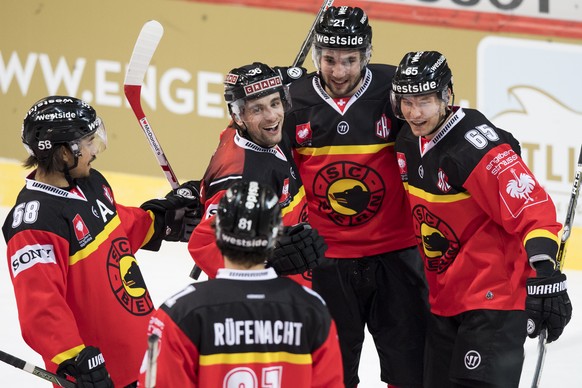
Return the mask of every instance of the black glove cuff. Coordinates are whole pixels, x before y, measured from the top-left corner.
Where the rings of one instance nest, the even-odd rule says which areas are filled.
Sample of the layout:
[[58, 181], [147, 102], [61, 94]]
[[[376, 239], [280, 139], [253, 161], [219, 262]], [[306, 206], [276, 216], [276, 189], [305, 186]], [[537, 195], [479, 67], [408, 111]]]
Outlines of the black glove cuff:
[[527, 295], [534, 297], [551, 297], [561, 295], [567, 293], [567, 280], [566, 275], [558, 272], [556, 275], [543, 278], [529, 278], [526, 283], [527, 287]]

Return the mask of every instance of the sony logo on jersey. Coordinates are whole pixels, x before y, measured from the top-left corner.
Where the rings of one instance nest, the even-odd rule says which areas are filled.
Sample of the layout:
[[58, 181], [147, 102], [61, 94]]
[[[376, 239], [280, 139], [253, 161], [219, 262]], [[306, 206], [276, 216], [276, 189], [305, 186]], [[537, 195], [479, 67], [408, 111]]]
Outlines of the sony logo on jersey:
[[316, 34], [316, 42], [321, 43], [325, 45], [336, 45], [350, 47], [358, 47], [362, 45], [364, 41], [364, 36], [331, 36]]
[[426, 92], [433, 91], [433, 89], [436, 93], [437, 81], [425, 81], [427, 82], [417, 84], [409, 85], [401, 85], [393, 84], [393, 90], [397, 93], [406, 94], [410, 94]]
[[39, 263], [46, 264], [56, 264], [56, 258], [54, 252], [54, 248], [52, 244], [36, 244], [32, 245], [28, 245], [20, 249], [13, 254], [10, 259], [12, 273], [13, 277]]

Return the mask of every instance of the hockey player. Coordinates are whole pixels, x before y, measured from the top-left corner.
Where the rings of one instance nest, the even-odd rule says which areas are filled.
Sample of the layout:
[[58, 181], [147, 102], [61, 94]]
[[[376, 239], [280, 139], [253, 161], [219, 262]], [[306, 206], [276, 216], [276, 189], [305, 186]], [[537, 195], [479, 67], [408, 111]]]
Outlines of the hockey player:
[[[341, 361], [335, 325], [322, 299], [307, 287], [302, 287], [290, 279], [278, 278], [273, 268], [265, 269], [265, 262], [273, 251], [282, 226], [280, 201], [269, 185], [239, 180], [227, 190], [220, 200], [214, 217], [216, 242], [224, 257], [225, 268], [218, 269], [216, 279], [190, 285], [163, 304], [152, 319], [149, 332], [159, 336], [159, 354], [157, 362], [155, 387], [263, 387], [270, 386], [296, 388], [318, 387], [325, 388], [343, 387]], [[142, 368], [141, 382], [145, 381], [146, 369]]]
[[[196, 264], [211, 278], [215, 277], [218, 269], [224, 266], [222, 256], [215, 243], [215, 235], [211, 226], [218, 202], [230, 185], [241, 180], [254, 180], [268, 185], [274, 189], [279, 197], [286, 229], [284, 235], [279, 241], [270, 262], [278, 273], [284, 275], [301, 274], [317, 265], [318, 259], [323, 257], [326, 246], [316, 230], [307, 223], [307, 207], [304, 189], [293, 160], [288, 141], [282, 132], [284, 113], [289, 105], [288, 89], [277, 71], [262, 63], [255, 63], [232, 69], [226, 77], [224, 95], [232, 121], [221, 134], [219, 144], [206, 170], [202, 183], [201, 200], [205, 213], [202, 221], [196, 228], [191, 237], [188, 248]], [[307, 276], [294, 275], [295, 280], [311, 286]]]
[[3, 232], [7, 245], [7, 258], [16, 298], [22, 335], [28, 345], [42, 356], [49, 371], [75, 378], [78, 386], [95, 388], [132, 386], [138, 379], [140, 362], [146, 345], [143, 340], [154, 307], [134, 255], [139, 248], [158, 250], [162, 240], [186, 240], [183, 211], [186, 206], [196, 207], [198, 200], [193, 182], [184, 183], [179, 190], [182, 195], [172, 192], [164, 200], [156, 199], [146, 202], [143, 209], [123, 206], [116, 203], [112, 189], [104, 177], [90, 165], [106, 145], [106, 135], [102, 120], [91, 106], [79, 99], [67, 96], [50, 96], [37, 101], [25, 116], [22, 128], [22, 141], [29, 154], [24, 167], [37, 167], [30, 174], [3, 226]]
[[414, 237], [406, 194], [401, 184], [393, 146], [399, 124], [390, 109], [389, 86], [396, 67], [385, 65], [369, 65], [372, 47], [372, 31], [366, 14], [360, 7], [329, 7], [316, 25], [312, 54], [317, 73], [293, 82], [290, 87], [292, 106], [285, 118], [284, 129], [292, 140], [299, 173], [304, 183], [309, 207], [310, 222], [324, 238], [329, 247], [324, 262], [313, 271], [313, 288], [324, 298], [337, 325], [342, 353], [346, 387], [353, 388], [359, 383], [358, 368], [366, 326], [373, 337], [380, 360], [381, 380], [400, 387], [419, 387], [422, 383], [424, 336], [428, 312], [426, 283], [421, 261]]
[[394, 112], [407, 122], [397, 138], [396, 147], [401, 174], [410, 198], [414, 227], [423, 258], [430, 292], [431, 317], [427, 339], [425, 387], [518, 387], [522, 367], [526, 332], [534, 339], [542, 329], [548, 328], [548, 342], [556, 340], [570, 319], [572, 310], [566, 289], [566, 278], [555, 265], [559, 227], [553, 202], [521, 158], [519, 144], [511, 134], [496, 127], [477, 110], [453, 106], [453, 89], [452, 74], [445, 57], [436, 51], [406, 53], [393, 79], [391, 98]]

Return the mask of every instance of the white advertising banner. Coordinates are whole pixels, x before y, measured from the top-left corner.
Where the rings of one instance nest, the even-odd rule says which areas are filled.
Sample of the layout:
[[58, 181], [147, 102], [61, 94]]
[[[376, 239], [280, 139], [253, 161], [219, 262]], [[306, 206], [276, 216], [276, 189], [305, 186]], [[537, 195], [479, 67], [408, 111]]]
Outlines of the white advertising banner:
[[[477, 87], [478, 108], [498, 126], [513, 133], [522, 144], [522, 156], [539, 181], [543, 184], [554, 200], [558, 210], [558, 220], [563, 221], [568, 205], [576, 165], [582, 142], [582, 74], [580, 70], [582, 63], [582, 45], [578, 45], [532, 40], [496, 37], [485, 37], [478, 46]], [[582, 225], [582, 216], [576, 219], [575, 225]]]

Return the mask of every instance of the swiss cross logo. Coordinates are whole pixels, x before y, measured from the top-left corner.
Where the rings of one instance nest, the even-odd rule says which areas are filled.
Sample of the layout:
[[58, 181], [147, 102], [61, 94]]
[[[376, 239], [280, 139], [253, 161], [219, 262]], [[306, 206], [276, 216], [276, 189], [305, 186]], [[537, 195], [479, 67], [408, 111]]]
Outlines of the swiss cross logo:
[[103, 184], [103, 188], [104, 194], [110, 202], [112, 205], [113, 203], [113, 196], [111, 191], [110, 188], [104, 185]]
[[226, 75], [224, 83], [235, 85], [239, 77], [239, 76], [235, 74], [230, 73]]
[[391, 128], [391, 120], [387, 118], [385, 114], [382, 114], [381, 118], [377, 121], [376, 122], [375, 126], [376, 136], [382, 139], [387, 140], [390, 134]]
[[401, 152], [397, 152], [396, 154], [397, 158], [397, 161], [402, 180], [407, 182], [407, 164], [405, 154]]
[[76, 237], [78, 241], [82, 241], [89, 233], [89, 231], [83, 220], [79, 214], [78, 214], [74, 217], [73, 221], [73, 225]]
[[310, 122], [302, 124], [296, 125], [296, 142], [300, 145], [307, 145], [311, 144], [312, 138], [312, 130], [310, 124]]

